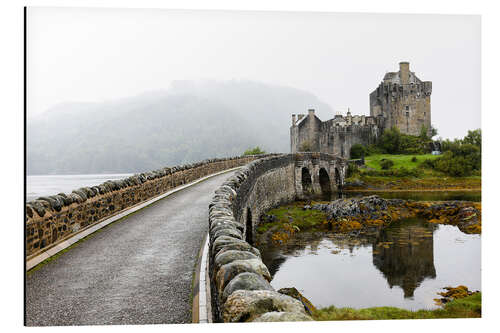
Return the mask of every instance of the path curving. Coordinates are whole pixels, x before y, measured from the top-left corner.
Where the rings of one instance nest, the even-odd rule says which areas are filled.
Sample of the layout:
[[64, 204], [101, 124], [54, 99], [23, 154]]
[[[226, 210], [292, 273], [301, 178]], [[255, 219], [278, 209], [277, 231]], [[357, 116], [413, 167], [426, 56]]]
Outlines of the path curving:
[[179, 191], [103, 229], [56, 259], [28, 275], [26, 279], [26, 325], [32, 326], [127, 324], [191, 323], [191, 309], [190, 298], [193, 274], [201, 245], [208, 228], [208, 205], [215, 191], [233, 172], [229, 172], [209, 179]]

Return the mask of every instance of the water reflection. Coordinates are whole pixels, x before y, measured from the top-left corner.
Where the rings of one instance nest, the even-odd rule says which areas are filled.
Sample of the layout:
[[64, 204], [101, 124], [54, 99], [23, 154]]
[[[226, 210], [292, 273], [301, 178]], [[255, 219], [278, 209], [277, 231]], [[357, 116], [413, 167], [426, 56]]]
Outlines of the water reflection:
[[397, 286], [401, 287], [404, 291], [404, 298], [413, 297], [415, 290], [425, 278], [436, 278], [436, 272], [434, 264], [433, 249], [433, 233], [436, 226], [419, 219], [408, 220], [403, 223], [399, 222], [382, 231], [373, 246], [373, 264], [382, 272], [390, 287]]
[[435, 308], [433, 299], [443, 286], [463, 284], [474, 290], [480, 289], [480, 236], [462, 234], [457, 227], [431, 224], [421, 219], [405, 219], [382, 230], [374, 230], [356, 235], [345, 235], [329, 233], [298, 233], [288, 244], [279, 247], [269, 244], [260, 247], [264, 263], [268, 266], [273, 277], [271, 283], [275, 289], [295, 286], [318, 307], [333, 305], [359, 308], [373, 306], [393, 306], [415, 310], [423, 308]]

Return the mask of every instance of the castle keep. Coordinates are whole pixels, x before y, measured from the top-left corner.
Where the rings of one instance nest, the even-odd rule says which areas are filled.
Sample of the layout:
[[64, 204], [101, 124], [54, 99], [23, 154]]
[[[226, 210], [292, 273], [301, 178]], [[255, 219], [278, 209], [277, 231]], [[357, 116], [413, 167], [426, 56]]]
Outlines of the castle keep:
[[429, 136], [431, 127], [431, 120], [430, 97], [432, 90], [432, 81], [421, 81], [414, 73], [410, 71], [408, 62], [400, 62], [399, 71], [386, 73], [381, 84], [369, 95], [370, 107], [370, 116], [360, 115], [353, 115], [348, 111], [346, 116], [337, 115], [332, 119], [322, 122], [315, 114], [314, 110], [310, 109], [307, 114], [292, 115], [292, 125], [290, 129], [291, 145], [291, 152], [295, 153], [299, 151], [314, 151], [333, 154], [343, 157], [350, 158], [350, 147], [355, 144], [362, 144], [366, 145], [374, 143], [379, 135], [387, 128], [395, 127], [399, 129], [401, 133], [412, 135], [419, 135], [423, 126], [427, 129]]

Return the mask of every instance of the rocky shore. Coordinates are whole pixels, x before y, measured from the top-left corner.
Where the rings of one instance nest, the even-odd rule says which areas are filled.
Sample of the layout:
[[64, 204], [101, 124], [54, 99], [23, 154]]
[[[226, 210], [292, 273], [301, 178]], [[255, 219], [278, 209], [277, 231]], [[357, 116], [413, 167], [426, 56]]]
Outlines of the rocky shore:
[[339, 232], [344, 232], [366, 228], [387, 226], [392, 222], [404, 218], [410, 218], [417, 217], [424, 218], [431, 223], [455, 225], [463, 232], [469, 234], [481, 234], [481, 204], [477, 203], [460, 201], [427, 202], [396, 199], [384, 199], [378, 196], [374, 195], [360, 198], [341, 199], [335, 200], [327, 204], [318, 204], [304, 207], [307, 209], [319, 210], [327, 214], [326, 223], [330, 229]]

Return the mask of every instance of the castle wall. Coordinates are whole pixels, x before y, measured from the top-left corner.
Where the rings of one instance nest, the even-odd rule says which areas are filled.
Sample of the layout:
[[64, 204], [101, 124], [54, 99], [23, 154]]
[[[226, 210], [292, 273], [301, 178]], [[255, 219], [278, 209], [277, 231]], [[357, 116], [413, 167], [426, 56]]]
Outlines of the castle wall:
[[430, 96], [432, 92], [432, 82], [428, 81], [423, 82], [418, 79], [413, 72], [409, 72], [409, 64], [403, 61], [400, 65], [400, 72], [385, 74], [390, 78], [384, 78], [384, 80], [370, 95], [370, 116], [376, 116], [381, 115], [386, 118], [386, 128], [397, 127], [401, 133], [412, 135], [419, 135], [423, 125], [427, 128], [429, 136], [431, 131], [431, 119]]
[[343, 158], [350, 158], [350, 150], [352, 145], [357, 144], [368, 145], [374, 143], [380, 134], [385, 123], [382, 117], [350, 116], [350, 113], [347, 117], [337, 116], [330, 120], [323, 122], [315, 116], [310, 114], [306, 119], [297, 125], [293, 125], [290, 129], [291, 141], [291, 152], [296, 153], [301, 151], [305, 143], [311, 143], [310, 147], [312, 151], [336, 155]]
[[350, 157], [350, 150], [353, 144], [359, 144], [367, 145], [375, 143], [380, 131], [379, 127], [375, 125], [361, 125], [337, 126], [328, 120], [322, 124], [322, 128], [319, 135], [320, 147], [320, 152], [325, 153], [332, 154], [349, 159]]

